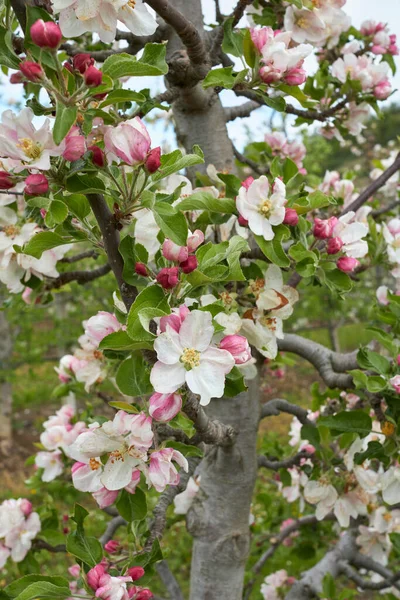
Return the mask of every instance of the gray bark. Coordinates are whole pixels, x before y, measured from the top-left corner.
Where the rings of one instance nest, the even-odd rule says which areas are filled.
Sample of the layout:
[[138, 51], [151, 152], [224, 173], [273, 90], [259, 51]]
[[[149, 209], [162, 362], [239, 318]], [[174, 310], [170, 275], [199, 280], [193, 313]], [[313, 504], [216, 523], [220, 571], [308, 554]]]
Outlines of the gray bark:
[[256, 442], [260, 408], [259, 399], [259, 382], [257, 378], [250, 383], [249, 390], [234, 398], [213, 399], [207, 411], [210, 416], [234, 427], [239, 432], [235, 443], [231, 448], [212, 447], [201, 464], [201, 487], [187, 518], [188, 529], [194, 539], [192, 560], [190, 600], [238, 600], [242, 599], [244, 572], [250, 544], [249, 525], [250, 508], [257, 470]]

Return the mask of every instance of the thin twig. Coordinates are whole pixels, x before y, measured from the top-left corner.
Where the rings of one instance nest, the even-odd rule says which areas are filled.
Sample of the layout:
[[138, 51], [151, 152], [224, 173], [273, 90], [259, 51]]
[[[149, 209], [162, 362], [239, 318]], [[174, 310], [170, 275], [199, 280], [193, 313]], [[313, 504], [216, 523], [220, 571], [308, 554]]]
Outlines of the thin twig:
[[276, 459], [272, 460], [268, 459], [267, 457], [262, 455], [258, 457], [258, 466], [261, 467], [276, 471], [282, 469], [288, 469], [296, 465], [300, 465], [302, 461], [313, 458], [315, 454], [303, 450], [298, 452], [295, 456], [280, 460]]
[[47, 289], [58, 289], [64, 285], [71, 282], [75, 281], [79, 284], [82, 285], [104, 276], [110, 272], [111, 268], [109, 264], [106, 264], [96, 269], [84, 271], [73, 271], [65, 272], [61, 274], [55, 279], [49, 279], [47, 285], [46, 284]]
[[290, 414], [297, 417], [300, 422], [304, 425], [316, 426], [308, 417], [308, 411], [300, 406], [293, 404], [284, 399], [277, 398], [269, 401], [262, 405], [260, 419], [272, 416], [278, 416], [282, 412]]
[[70, 257], [64, 257], [57, 262], [63, 263], [67, 263], [69, 264], [77, 262], [86, 258], [96, 258], [100, 255], [99, 254], [96, 250], [90, 250], [83, 252]]
[[259, 175], [263, 175], [268, 173], [270, 168], [261, 166], [260, 164], [248, 158], [244, 155], [232, 144], [233, 152], [235, 156], [241, 163], [246, 164], [256, 173]]

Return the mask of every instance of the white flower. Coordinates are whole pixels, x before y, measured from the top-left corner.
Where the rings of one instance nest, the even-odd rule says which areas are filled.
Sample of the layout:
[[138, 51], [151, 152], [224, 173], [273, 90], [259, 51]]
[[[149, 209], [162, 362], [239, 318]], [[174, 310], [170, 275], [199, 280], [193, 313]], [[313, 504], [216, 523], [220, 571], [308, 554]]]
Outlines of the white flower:
[[249, 318], [242, 319], [242, 327], [240, 331], [248, 340], [249, 344], [253, 346], [264, 356], [272, 359], [276, 357], [278, 352], [277, 339], [283, 339], [282, 321], [279, 317], [265, 316], [262, 311], [253, 310], [253, 319]]
[[117, 22], [122, 21], [133, 34], [140, 36], [145, 36], [153, 34], [157, 27], [157, 23], [153, 17], [146, 8], [142, 0], [52, 0], [53, 11], [60, 14], [60, 26], [64, 37], [77, 37], [88, 31], [98, 34], [102, 42], [109, 43], [114, 41], [116, 33]]
[[343, 243], [342, 250], [348, 257], [359, 258], [364, 257], [368, 252], [368, 245], [366, 241], [361, 239], [368, 234], [368, 227], [364, 224], [355, 220], [355, 215], [354, 211], [351, 211], [341, 217], [333, 228], [332, 237], [339, 237]]
[[356, 542], [360, 547], [362, 553], [368, 556], [380, 564], [384, 566], [388, 564], [388, 556], [392, 547], [389, 537], [386, 533], [381, 533], [367, 526], [360, 525], [359, 528], [360, 535], [356, 538]]
[[271, 192], [269, 181], [266, 176], [261, 176], [260, 178], [252, 182], [247, 190], [243, 185], [240, 189], [237, 199], [237, 207], [240, 213], [249, 223], [249, 228], [254, 234], [262, 236], [268, 241], [273, 239], [275, 234], [272, 227], [282, 223], [285, 216], [286, 190], [284, 183], [279, 179], [275, 179]]
[[0, 544], [0, 570], [1, 568], [2, 570], [11, 554], [10, 549], [5, 546], [1, 543]]
[[201, 405], [207, 405], [213, 397], [219, 398], [223, 395], [225, 382], [225, 375], [231, 371], [234, 365], [234, 360], [230, 353], [212, 346], [211, 342], [214, 332], [211, 313], [203, 311], [194, 310], [184, 320], [178, 333], [167, 324], [166, 331], [158, 336], [154, 344], [158, 359], [151, 372], [150, 379], [155, 391], [162, 393], [173, 393], [186, 382], [192, 392], [200, 395], [200, 401]]
[[311, 42], [319, 42], [324, 39], [326, 26], [324, 22], [318, 15], [318, 11], [306, 9], [298, 9], [291, 5], [286, 10], [284, 21], [285, 30], [291, 32], [292, 38], [296, 43]]
[[338, 498], [337, 490], [330, 484], [322, 480], [311, 480], [306, 485], [304, 489], [304, 497], [307, 502], [317, 505], [316, 510], [316, 516], [317, 520], [321, 520], [332, 511]]
[[347, 128], [350, 133], [355, 136], [358, 136], [365, 127], [364, 122], [368, 117], [370, 113], [370, 109], [368, 104], [364, 102], [358, 105], [354, 102], [350, 102], [348, 106], [349, 113], [347, 118], [343, 122], [343, 126]]
[[25, 557], [32, 545], [32, 541], [40, 530], [41, 526], [39, 515], [35, 512], [32, 512], [24, 521], [21, 525], [11, 530], [5, 537], [5, 545], [11, 549], [11, 558], [16, 562], [21, 562]]
[[0, 506], [0, 538], [6, 537], [12, 530], [17, 528], [24, 522], [25, 516], [22, 510], [20, 500], [11, 499], [9, 500], [5, 500]]
[[268, 311], [271, 316], [283, 319], [290, 317], [293, 312], [293, 304], [298, 301], [299, 297], [298, 293], [296, 289], [283, 283], [283, 278], [281, 269], [275, 265], [270, 265], [265, 273], [265, 282], [264, 287], [261, 291], [257, 299], [257, 305], [258, 309]]
[[191, 477], [188, 482], [185, 490], [179, 494], [176, 495], [174, 499], [174, 510], [175, 514], [186, 514], [191, 506], [195, 497], [200, 489], [200, 476], [195, 478]]
[[240, 330], [242, 326], [242, 321], [238, 313], [233, 313], [227, 314], [223, 312], [219, 312], [215, 317], [215, 321], [224, 328], [223, 334], [228, 335], [233, 335], [237, 334]]
[[400, 264], [400, 233], [392, 233], [386, 223], [383, 223], [382, 229], [383, 235], [387, 245], [387, 250], [388, 258], [390, 262]]
[[20, 170], [26, 167], [44, 170], [50, 169], [50, 156], [60, 156], [63, 151], [63, 146], [56, 146], [53, 140], [49, 119], [46, 119], [42, 126], [36, 130], [33, 124], [34, 114], [30, 108], [25, 108], [17, 115], [10, 110], [2, 112], [2, 122], [0, 125], [0, 157], [10, 158], [17, 162], [16, 170]]
[[42, 478], [41, 476], [42, 481], [46, 482], [50, 482], [60, 475], [63, 471], [62, 453], [58, 450], [51, 452], [46, 452], [42, 451], [37, 453], [35, 457], [35, 465], [39, 468], [43, 468]]
[[383, 499], [387, 504], [391, 505], [399, 503], [400, 491], [400, 468], [392, 466], [383, 474], [382, 479], [382, 495]]

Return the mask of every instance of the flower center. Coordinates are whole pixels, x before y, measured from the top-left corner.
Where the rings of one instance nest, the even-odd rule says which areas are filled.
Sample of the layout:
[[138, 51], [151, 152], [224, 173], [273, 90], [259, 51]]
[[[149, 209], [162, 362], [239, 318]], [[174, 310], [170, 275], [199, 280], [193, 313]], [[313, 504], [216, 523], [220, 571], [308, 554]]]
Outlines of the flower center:
[[134, 9], [136, 5], [136, 0], [129, 0], [128, 2], [128, 6], [132, 9]]
[[15, 238], [14, 237], [19, 233], [19, 229], [17, 226], [13, 225], [8, 225], [3, 228], [4, 233], [9, 237]]
[[228, 306], [232, 304], [234, 300], [231, 295], [227, 292], [222, 292], [218, 295], [220, 295], [222, 301], [225, 306]]
[[183, 352], [180, 358], [180, 360], [184, 365], [187, 370], [190, 370], [200, 365], [200, 352], [192, 348], [184, 348]]
[[302, 29], [307, 29], [309, 25], [309, 19], [307, 18], [308, 17], [303, 15], [299, 17], [298, 18], [296, 21], [296, 26]]
[[42, 153], [42, 148], [40, 144], [34, 142], [29, 138], [22, 138], [17, 145], [24, 153], [28, 158], [32, 159], [36, 159], [40, 157]]
[[90, 468], [94, 471], [97, 470], [101, 467], [101, 463], [97, 460], [94, 458], [90, 458], [89, 463]]
[[120, 460], [124, 461], [123, 455], [120, 450], [115, 450], [110, 453], [111, 463], [113, 463]]
[[399, 236], [397, 237], [396, 237], [392, 244], [393, 247], [396, 248], [400, 248], [400, 236]]
[[276, 318], [270, 317], [262, 317], [260, 320], [261, 324], [265, 326], [272, 331], [276, 331], [277, 327], [277, 322]]
[[268, 218], [270, 215], [272, 206], [272, 202], [268, 199], [264, 200], [259, 209], [259, 211], [264, 217]]

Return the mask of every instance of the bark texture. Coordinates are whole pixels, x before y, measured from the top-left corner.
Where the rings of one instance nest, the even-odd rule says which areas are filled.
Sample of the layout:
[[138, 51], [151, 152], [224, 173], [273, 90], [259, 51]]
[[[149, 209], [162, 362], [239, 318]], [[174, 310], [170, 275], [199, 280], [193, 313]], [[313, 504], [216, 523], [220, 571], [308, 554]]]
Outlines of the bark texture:
[[250, 508], [257, 470], [256, 442], [259, 419], [259, 383], [257, 378], [250, 383], [249, 390], [234, 398], [213, 400], [207, 410], [209, 416], [233, 427], [239, 432], [234, 446], [228, 447], [211, 447], [201, 465], [201, 487], [187, 518], [188, 529], [194, 539], [191, 575], [191, 587], [190, 600], [238, 600], [242, 599], [244, 572], [250, 544], [249, 523]]

